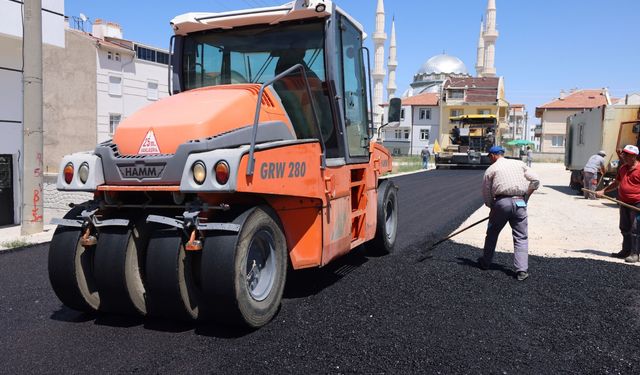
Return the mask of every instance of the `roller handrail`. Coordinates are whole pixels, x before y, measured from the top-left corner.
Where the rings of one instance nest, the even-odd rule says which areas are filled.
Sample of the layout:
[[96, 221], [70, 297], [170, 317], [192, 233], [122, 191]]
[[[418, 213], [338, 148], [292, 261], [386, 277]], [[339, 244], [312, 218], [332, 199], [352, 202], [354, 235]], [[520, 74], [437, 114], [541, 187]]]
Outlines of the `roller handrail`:
[[315, 101], [311, 93], [311, 89], [306, 74], [306, 68], [301, 64], [297, 64], [277, 75], [272, 79], [262, 84], [262, 85], [259, 91], [252, 133], [252, 139], [249, 154], [247, 173], [248, 176], [252, 176], [255, 168], [255, 161], [254, 156], [257, 134], [257, 130], [264, 91], [268, 87], [297, 70], [301, 70], [300, 71], [305, 83], [305, 87], [310, 100], [313, 118], [316, 124], [317, 135], [321, 145], [321, 165], [323, 169], [326, 167], [326, 163], [325, 146], [315, 106]]

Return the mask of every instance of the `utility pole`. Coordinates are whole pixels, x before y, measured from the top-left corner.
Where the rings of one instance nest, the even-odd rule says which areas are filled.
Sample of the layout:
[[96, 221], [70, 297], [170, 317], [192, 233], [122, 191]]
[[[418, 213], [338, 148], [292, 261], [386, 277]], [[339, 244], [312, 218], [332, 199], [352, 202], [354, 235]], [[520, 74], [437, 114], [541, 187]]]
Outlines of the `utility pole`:
[[21, 235], [27, 235], [42, 232], [43, 228], [43, 123], [42, 46], [42, 13], [41, 0], [24, 0], [23, 54], [24, 58], [23, 83], [23, 178], [21, 228]]

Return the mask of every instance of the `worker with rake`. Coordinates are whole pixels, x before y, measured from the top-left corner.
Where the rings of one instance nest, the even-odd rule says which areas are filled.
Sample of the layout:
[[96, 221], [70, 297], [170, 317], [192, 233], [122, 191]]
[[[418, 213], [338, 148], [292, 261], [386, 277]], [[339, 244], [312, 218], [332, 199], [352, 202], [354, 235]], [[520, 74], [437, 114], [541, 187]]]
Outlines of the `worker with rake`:
[[625, 259], [625, 262], [632, 263], [637, 263], [640, 259], [640, 227], [638, 220], [640, 213], [638, 209], [640, 206], [640, 163], [638, 160], [639, 148], [633, 145], [626, 145], [620, 154], [623, 164], [619, 169], [615, 180], [605, 188], [596, 192], [596, 196], [600, 198], [604, 197], [605, 193], [618, 189], [618, 198], [620, 202], [620, 213], [619, 228], [623, 236], [622, 251], [612, 254], [613, 257]]
[[498, 237], [507, 222], [511, 225], [514, 244], [514, 266], [516, 270], [516, 279], [521, 282], [528, 278], [528, 236], [527, 203], [531, 194], [539, 188], [540, 182], [536, 173], [521, 161], [517, 160], [504, 158], [505, 149], [499, 146], [494, 146], [489, 149], [489, 155], [492, 164], [484, 174], [482, 190], [485, 204], [491, 209], [489, 219], [484, 246], [484, 255], [477, 260], [480, 268], [484, 270], [488, 269], [493, 258]]

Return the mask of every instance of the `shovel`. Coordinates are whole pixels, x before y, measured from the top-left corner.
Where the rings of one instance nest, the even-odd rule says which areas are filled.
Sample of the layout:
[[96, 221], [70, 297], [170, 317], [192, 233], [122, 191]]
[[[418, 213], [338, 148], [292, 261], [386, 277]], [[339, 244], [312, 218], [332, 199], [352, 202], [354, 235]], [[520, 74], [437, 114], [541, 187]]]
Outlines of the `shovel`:
[[431, 255], [432, 250], [440, 244], [463, 232], [476, 226], [488, 220], [490, 218], [488, 217], [485, 218], [470, 225], [450, 235], [449, 236], [438, 241], [429, 247], [425, 253], [417, 260], [417, 262], [421, 262], [428, 258], [429, 258], [433, 255]]
[[[640, 212], [640, 208], [634, 206], [604, 195], [602, 198], [612, 201], [620, 205], [633, 210]], [[595, 194], [597, 192], [582, 187], [582, 191]]]

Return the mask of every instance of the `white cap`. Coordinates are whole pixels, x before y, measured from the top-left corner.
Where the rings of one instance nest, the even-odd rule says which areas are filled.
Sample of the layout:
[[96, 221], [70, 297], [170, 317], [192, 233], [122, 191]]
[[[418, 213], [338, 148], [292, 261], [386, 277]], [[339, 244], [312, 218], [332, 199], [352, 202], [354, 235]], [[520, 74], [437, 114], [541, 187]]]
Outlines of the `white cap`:
[[623, 150], [623, 152], [630, 154], [637, 155], [640, 153], [639, 148], [633, 145], [626, 145]]
[[604, 150], [600, 150], [598, 153], [598, 155], [603, 156], [603, 157], [606, 156], [606, 152]]

